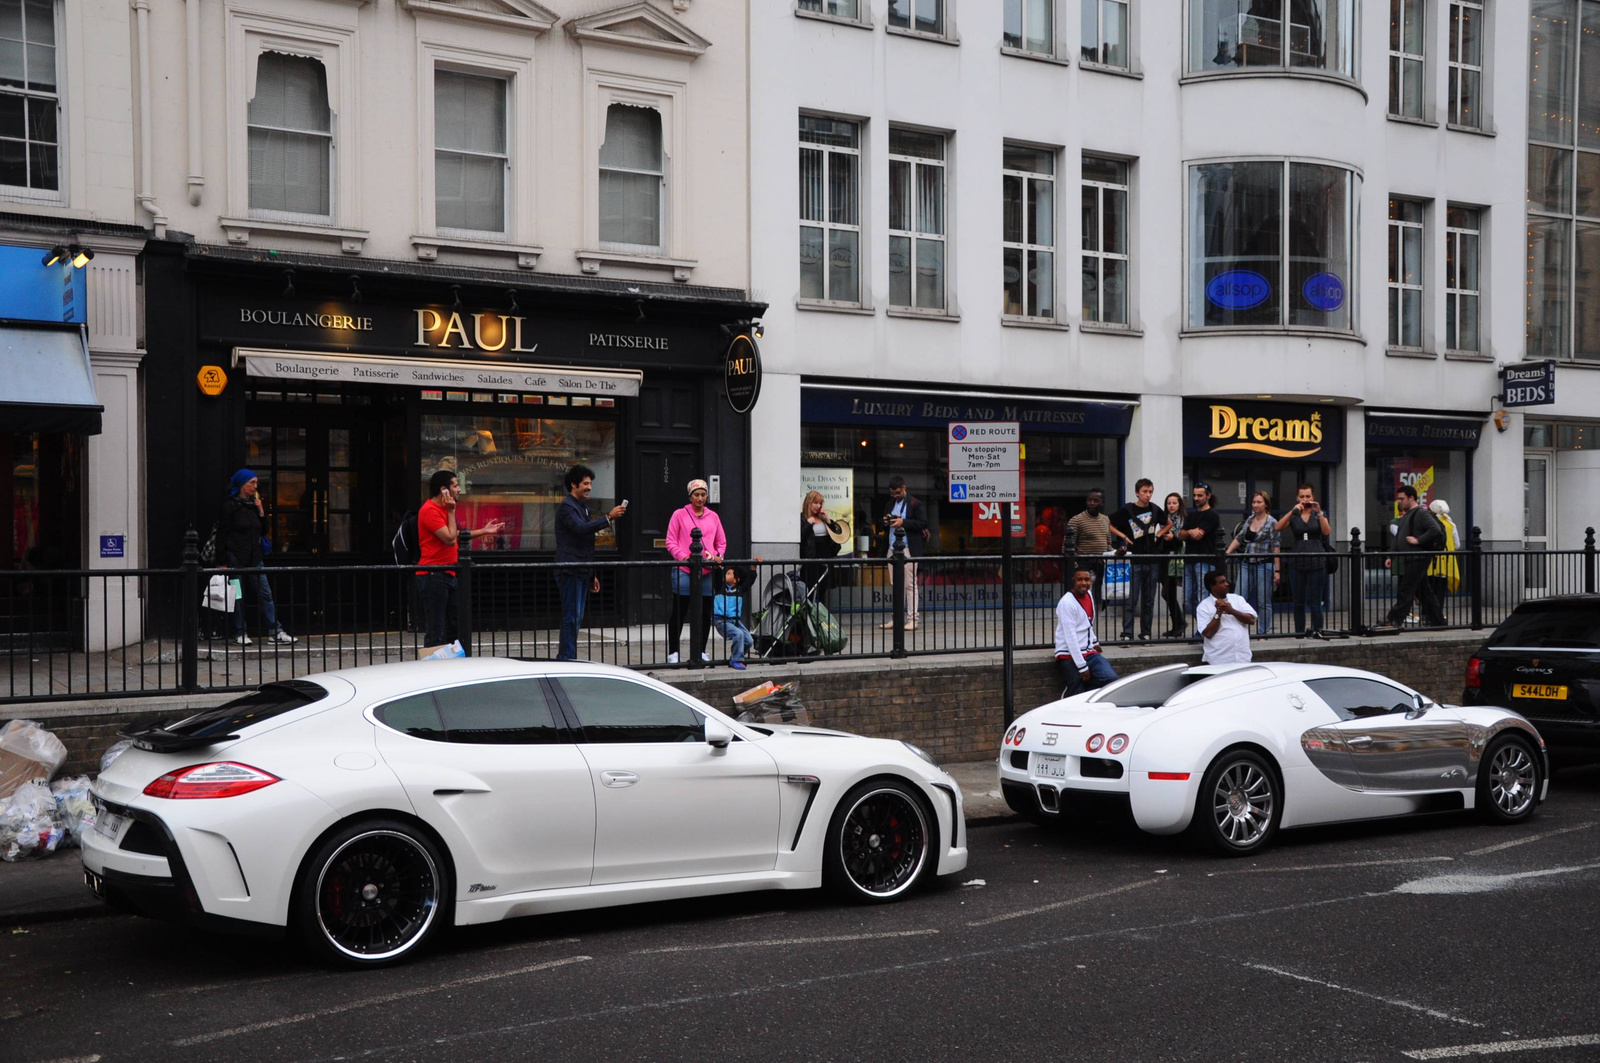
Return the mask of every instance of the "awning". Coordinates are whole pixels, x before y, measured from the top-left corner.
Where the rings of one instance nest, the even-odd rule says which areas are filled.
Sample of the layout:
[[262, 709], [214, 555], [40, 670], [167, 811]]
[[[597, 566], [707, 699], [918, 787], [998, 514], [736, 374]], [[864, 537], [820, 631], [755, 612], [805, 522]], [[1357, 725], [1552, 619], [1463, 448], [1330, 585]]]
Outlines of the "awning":
[[540, 366], [514, 362], [473, 361], [355, 355], [331, 355], [239, 347], [234, 350], [233, 363], [236, 368], [242, 361], [251, 377], [399, 385], [435, 389], [472, 389], [624, 397], [638, 395], [643, 374], [638, 371]]
[[0, 431], [22, 432], [49, 431], [100, 434], [103, 406], [98, 403], [83, 326], [77, 325], [57, 325], [0, 320]]

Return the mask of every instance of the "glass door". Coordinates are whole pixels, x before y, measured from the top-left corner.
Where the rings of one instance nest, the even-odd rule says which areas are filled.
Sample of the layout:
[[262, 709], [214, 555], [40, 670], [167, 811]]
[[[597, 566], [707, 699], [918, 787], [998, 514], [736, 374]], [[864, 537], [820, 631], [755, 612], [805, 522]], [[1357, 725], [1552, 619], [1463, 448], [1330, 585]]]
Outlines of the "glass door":
[[1548, 593], [1548, 566], [1544, 552], [1550, 548], [1549, 529], [1551, 525], [1549, 478], [1552, 453], [1525, 452], [1524, 465], [1524, 548], [1530, 555], [1525, 560], [1525, 586], [1529, 594], [1537, 596]]
[[245, 461], [258, 475], [262, 494], [268, 505], [268, 535], [273, 544], [272, 557], [286, 564], [356, 564], [380, 559], [376, 552], [381, 512], [380, 470], [369, 467], [377, 454], [372, 426], [365, 423], [351, 423], [335, 427], [307, 414], [324, 414], [313, 407], [310, 411], [287, 408], [250, 411], [245, 432]]

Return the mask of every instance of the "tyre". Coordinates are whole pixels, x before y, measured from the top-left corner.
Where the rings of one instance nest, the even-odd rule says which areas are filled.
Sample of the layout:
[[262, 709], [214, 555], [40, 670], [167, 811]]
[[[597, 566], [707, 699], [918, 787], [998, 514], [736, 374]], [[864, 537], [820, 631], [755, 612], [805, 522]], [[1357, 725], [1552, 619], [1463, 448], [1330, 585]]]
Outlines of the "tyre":
[[1231, 750], [1218, 757], [1204, 775], [1197, 799], [1192, 831], [1202, 844], [1225, 855], [1241, 856], [1260, 851], [1275, 835], [1282, 813], [1281, 785], [1271, 765], [1259, 754], [1246, 750]]
[[423, 949], [449, 917], [450, 889], [447, 864], [439, 847], [416, 827], [397, 820], [372, 820], [349, 825], [321, 842], [305, 862], [295, 888], [295, 919], [304, 944], [324, 960], [344, 966], [373, 967], [394, 963]]
[[1529, 740], [1518, 734], [1505, 734], [1492, 741], [1486, 750], [1480, 763], [1477, 784], [1476, 807], [1484, 819], [1495, 824], [1519, 823], [1529, 818], [1536, 807], [1543, 780], [1543, 770], [1538, 754]]
[[883, 903], [905, 897], [919, 885], [934, 863], [933, 842], [938, 824], [914, 788], [898, 780], [874, 780], [858, 786], [845, 795], [832, 816], [825, 841], [824, 880], [829, 889], [839, 896], [865, 903]]

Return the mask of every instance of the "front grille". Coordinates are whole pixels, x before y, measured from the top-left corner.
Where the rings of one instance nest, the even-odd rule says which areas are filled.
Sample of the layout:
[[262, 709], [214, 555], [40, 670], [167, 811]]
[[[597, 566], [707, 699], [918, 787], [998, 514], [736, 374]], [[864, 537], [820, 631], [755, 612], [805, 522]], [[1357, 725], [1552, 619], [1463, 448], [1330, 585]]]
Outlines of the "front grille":
[[159, 829], [141, 820], [135, 820], [128, 828], [119, 847], [124, 851], [162, 857], [167, 856], [164, 837]]
[[1027, 751], [1015, 750], [1009, 753], [1010, 766], [1018, 770], [1026, 771], [1028, 768], [1028, 755]]
[[1102, 758], [1085, 757], [1080, 759], [1080, 775], [1085, 778], [1119, 779], [1124, 775], [1123, 765], [1118, 761]]

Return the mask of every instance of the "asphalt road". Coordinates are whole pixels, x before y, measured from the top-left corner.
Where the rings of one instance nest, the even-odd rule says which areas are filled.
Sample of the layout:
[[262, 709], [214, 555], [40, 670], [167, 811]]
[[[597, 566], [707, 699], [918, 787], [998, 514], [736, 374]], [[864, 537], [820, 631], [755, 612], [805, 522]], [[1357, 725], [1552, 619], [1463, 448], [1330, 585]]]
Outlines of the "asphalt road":
[[1217, 860], [1178, 842], [1100, 828], [1062, 834], [1019, 823], [974, 828], [970, 869], [902, 904], [864, 910], [811, 894], [772, 893], [529, 919], [461, 932], [420, 960], [389, 971], [343, 973], [313, 966], [287, 945], [211, 937], [128, 917], [82, 919], [0, 931], [0, 1060], [470, 1060], [575, 1059], [1315, 1061], [1490, 1059], [1551, 1063], [1600, 1060], [1600, 898], [1600, 768], [1558, 773], [1551, 799], [1528, 825], [1493, 829], [1463, 815], [1291, 833], [1253, 861]]

